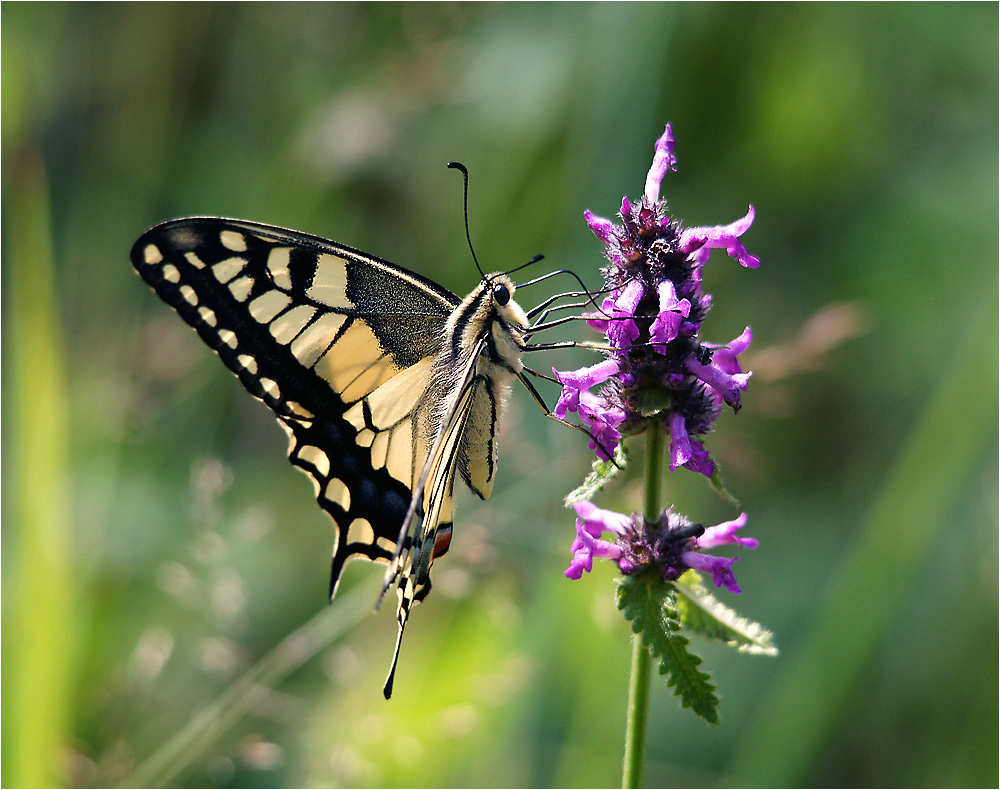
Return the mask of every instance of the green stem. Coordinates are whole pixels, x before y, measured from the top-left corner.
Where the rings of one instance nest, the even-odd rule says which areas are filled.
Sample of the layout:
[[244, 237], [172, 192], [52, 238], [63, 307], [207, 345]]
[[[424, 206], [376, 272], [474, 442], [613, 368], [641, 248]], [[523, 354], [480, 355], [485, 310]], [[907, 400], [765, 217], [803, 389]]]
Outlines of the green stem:
[[622, 784], [622, 788], [640, 788], [642, 781], [648, 712], [650, 678], [651, 674], [651, 656], [649, 650], [643, 644], [640, 634], [632, 634], [632, 657], [624, 759]]
[[663, 433], [659, 425], [654, 424], [646, 430], [646, 448], [643, 511], [645, 518], [650, 521], [654, 521], [658, 519], [662, 508], [661, 503], [661, 492], [663, 449]]
[[[637, 788], [641, 786], [644, 764], [651, 670], [651, 654], [643, 644], [640, 635], [632, 634], [633, 645], [622, 784], [622, 788]], [[655, 520], [659, 517], [661, 499], [660, 492], [663, 437], [661, 429], [654, 425], [646, 431], [646, 449], [643, 512], [646, 520]]]

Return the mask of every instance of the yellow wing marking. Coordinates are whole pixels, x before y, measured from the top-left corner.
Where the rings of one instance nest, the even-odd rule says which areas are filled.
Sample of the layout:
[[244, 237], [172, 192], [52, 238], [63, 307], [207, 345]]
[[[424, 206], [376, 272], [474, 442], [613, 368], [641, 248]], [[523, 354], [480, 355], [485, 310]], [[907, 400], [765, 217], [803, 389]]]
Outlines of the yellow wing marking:
[[254, 319], [261, 323], [267, 323], [273, 320], [275, 316], [287, 307], [291, 302], [291, 297], [287, 294], [277, 290], [270, 290], [255, 298], [249, 305], [249, 310]]
[[285, 346], [300, 334], [316, 313], [316, 308], [306, 305], [299, 305], [282, 314], [272, 322], [269, 328], [270, 332], [277, 342]]
[[352, 403], [359, 400], [398, 373], [400, 369], [395, 365], [390, 355], [383, 350], [377, 338], [363, 321], [355, 320], [313, 366], [317, 373], [326, 379], [345, 402]]
[[[296, 454], [298, 458], [315, 466], [320, 475], [324, 477], [328, 476], [330, 471], [330, 460], [326, 453], [319, 448], [311, 445], [302, 445], [298, 447]], [[335, 501], [331, 497], [331, 501]]]
[[346, 316], [333, 313], [327, 313], [316, 320], [292, 342], [290, 348], [294, 356], [306, 367], [313, 367], [319, 358], [329, 350], [333, 343], [337, 333], [346, 320]]
[[220, 241], [225, 248], [237, 252], [241, 252], [247, 249], [245, 234], [230, 230], [224, 230], [220, 232]]
[[245, 301], [249, 295], [254, 283], [253, 279], [249, 276], [243, 276], [229, 284], [229, 289], [234, 298], [240, 302]]
[[243, 270], [247, 264], [246, 258], [232, 257], [215, 264], [212, 267], [212, 273], [220, 283], [226, 284]]
[[289, 247], [276, 247], [269, 252], [266, 264], [272, 279], [276, 286], [281, 289], [286, 291], [290, 291], [292, 287], [291, 277], [288, 268], [292, 249]]
[[354, 306], [347, 297], [347, 282], [346, 261], [342, 258], [328, 254], [322, 254], [318, 256], [314, 278], [307, 292], [309, 298], [332, 307], [342, 309], [348, 309]]

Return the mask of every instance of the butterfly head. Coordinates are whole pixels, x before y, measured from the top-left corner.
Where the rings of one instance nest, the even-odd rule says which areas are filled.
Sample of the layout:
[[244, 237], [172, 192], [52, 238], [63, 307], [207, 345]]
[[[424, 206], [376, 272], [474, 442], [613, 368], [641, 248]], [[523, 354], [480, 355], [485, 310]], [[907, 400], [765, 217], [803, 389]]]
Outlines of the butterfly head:
[[508, 274], [498, 272], [489, 275], [484, 279], [482, 288], [490, 293], [492, 303], [491, 307], [494, 315], [512, 330], [520, 332], [527, 328], [529, 324], [526, 314], [513, 298], [516, 288]]

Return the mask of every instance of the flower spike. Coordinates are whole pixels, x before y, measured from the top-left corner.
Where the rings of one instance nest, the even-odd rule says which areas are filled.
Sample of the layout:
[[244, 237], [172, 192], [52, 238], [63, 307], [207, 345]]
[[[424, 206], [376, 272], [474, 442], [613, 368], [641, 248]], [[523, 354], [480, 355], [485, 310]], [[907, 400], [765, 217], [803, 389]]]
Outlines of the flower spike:
[[567, 411], [576, 412], [598, 441], [590, 443], [602, 460], [610, 457], [620, 437], [640, 433], [653, 423], [670, 432], [670, 468], [683, 467], [711, 477], [716, 468], [701, 441], [726, 404], [737, 411], [751, 374], [742, 370], [737, 356], [750, 346], [750, 329], [726, 346], [701, 341], [701, 326], [712, 305], [711, 296], [701, 289], [701, 271], [713, 249], [723, 249], [745, 268], [756, 268], [760, 263], [738, 240], [750, 229], [755, 216], [752, 205], [745, 216], [731, 224], [684, 229], [668, 212], [659, 192], [665, 175], [676, 168], [673, 131], [668, 124], [656, 144], [641, 200], [622, 199], [619, 224], [585, 210], [585, 221], [604, 247], [609, 266], [604, 269], [606, 293], [600, 313], [585, 314], [589, 327], [605, 335], [609, 350], [606, 362], [579, 371], [555, 372], [564, 388], [555, 413], [563, 419]]

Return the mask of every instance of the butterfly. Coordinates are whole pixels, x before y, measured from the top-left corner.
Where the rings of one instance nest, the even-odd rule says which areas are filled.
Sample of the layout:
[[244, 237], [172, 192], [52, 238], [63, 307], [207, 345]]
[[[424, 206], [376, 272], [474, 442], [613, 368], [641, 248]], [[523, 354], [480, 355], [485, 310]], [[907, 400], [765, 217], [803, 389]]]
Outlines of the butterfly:
[[515, 286], [506, 273], [489, 273], [464, 300], [423, 276], [345, 245], [300, 232], [247, 221], [210, 217], [194, 217], [163, 222], [144, 233], [133, 245], [130, 261], [143, 279], [191, 325], [251, 393], [270, 407], [289, 438], [288, 459], [313, 481], [319, 506], [335, 521], [338, 535], [333, 554], [329, 595], [334, 597], [345, 563], [357, 557], [388, 564], [383, 591], [396, 587], [398, 634], [384, 695], [390, 697], [403, 632], [409, 613], [431, 590], [431, 563], [448, 551], [452, 534], [452, 498], [457, 475], [482, 499], [490, 497], [497, 470], [497, 429], [513, 380], [520, 380], [547, 413], [544, 403], [526, 377], [521, 355], [528, 347], [529, 317], [513, 299]]

